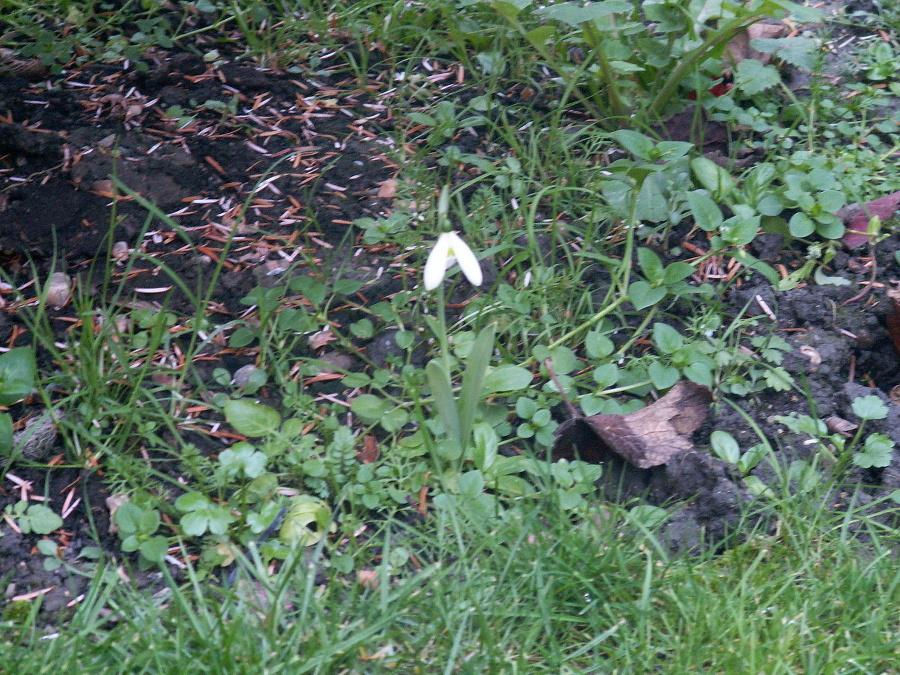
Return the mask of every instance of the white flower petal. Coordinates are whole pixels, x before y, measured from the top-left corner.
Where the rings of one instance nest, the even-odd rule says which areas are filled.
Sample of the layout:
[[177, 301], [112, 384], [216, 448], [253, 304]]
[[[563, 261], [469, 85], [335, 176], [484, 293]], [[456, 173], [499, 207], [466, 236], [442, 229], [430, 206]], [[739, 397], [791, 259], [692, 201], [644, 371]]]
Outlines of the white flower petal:
[[438, 287], [442, 282], [446, 271], [448, 258], [450, 254], [451, 241], [446, 237], [447, 233], [444, 233], [439, 236], [435, 245], [430, 253], [426, 262], [423, 274], [425, 288], [430, 291]]
[[455, 256], [460, 267], [466, 277], [473, 286], [480, 286], [483, 281], [483, 274], [476, 256], [468, 246], [454, 231], [449, 234], [452, 239], [450, 250], [451, 254]]
[[456, 232], [441, 233], [426, 262], [423, 274], [425, 288], [430, 291], [438, 287], [443, 280], [447, 269], [457, 262], [469, 282], [478, 287], [483, 281], [483, 274], [476, 256], [464, 241], [460, 238]]

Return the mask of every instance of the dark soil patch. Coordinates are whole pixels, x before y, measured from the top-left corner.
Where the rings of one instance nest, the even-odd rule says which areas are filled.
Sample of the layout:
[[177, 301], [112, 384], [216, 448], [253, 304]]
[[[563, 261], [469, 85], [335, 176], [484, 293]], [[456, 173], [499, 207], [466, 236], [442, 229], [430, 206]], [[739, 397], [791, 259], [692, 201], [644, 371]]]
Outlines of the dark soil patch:
[[[149, 63], [147, 72], [92, 65], [52, 81], [52, 86], [0, 73], [0, 264], [15, 288], [62, 270], [80, 286], [99, 293], [108, 257], [134, 248], [147, 255], [122, 279], [129, 301], [160, 309], [163, 290], [169, 307], [182, 311], [192, 307], [174, 279], [192, 289], [205, 289], [220, 256], [228, 255], [210, 302], [222, 322], [247, 309], [238, 300], [258, 284], [269, 284], [287, 267], [285, 250], [321, 262], [348, 259], [358, 236], [351, 226], [356, 218], [389, 214], [392, 200], [382, 188], [398, 171], [387, 156], [394, 117], [382, 94], [391, 84], [374, 81], [367, 88], [323, 71], [307, 76], [269, 71], [238, 61], [209, 66], [191, 53], [159, 53]], [[900, 360], [884, 330], [888, 308], [883, 296], [900, 242], [896, 237], [879, 245], [876, 288], [863, 299], [848, 303], [869, 277], [867, 256], [840, 254], [831, 271], [854, 282], [848, 286], [808, 286], [779, 294], [765, 283], [740, 285], [727, 298], [732, 310], [763, 315], [769, 306], [779, 317], [775, 327], [793, 346], [784, 367], [807, 384], [819, 418], [833, 414], [854, 421], [849, 404], [856, 395], [874, 392], [885, 399], [900, 379]], [[682, 454], [665, 467], [629, 478], [656, 505], [685, 504], [666, 533], [672, 550], [693, 550], [735, 534], [741, 512], [755, 499], [725, 464], [699, 451]], [[78, 553], [96, 541], [112, 554], [119, 554], [119, 538], [109, 532], [108, 492], [98, 475], [80, 469], [14, 467], [0, 489], [0, 509], [21, 499], [23, 481], [31, 483], [31, 495], [46, 495], [55, 507], [81, 500], [66, 516], [64, 530], [56, 535], [63, 560], [88, 572]], [[746, 416], [721, 403], [695, 439], [702, 446], [713, 429], [729, 430], [744, 447], [758, 442], [757, 428], [777, 447], [779, 466], [810, 457], [811, 449], [772, 420], [775, 415], [810, 412], [810, 401], [794, 392], [765, 392], [738, 402]], [[46, 573], [33, 536], [19, 535], [7, 524], [0, 539], [0, 579], [6, 580], [8, 597], [42, 593], [45, 611], [55, 613], [74, 603], [88, 580], [64, 567]], [[900, 451], [885, 469], [854, 469], [846, 477], [847, 490], [835, 490], [833, 504], [864, 504], [900, 487]], [[400, 251], [371, 251], [355, 260], [353, 273], [366, 282], [361, 299], [373, 303], [396, 290], [396, 281], [375, 271]], [[6, 310], [0, 318], [0, 345], [13, 346], [28, 342], [28, 334], [6, 288], [0, 298]], [[226, 363], [231, 371], [253, 359], [224, 348], [198, 367], [205, 380], [216, 363]], [[889, 419], [869, 426], [900, 443], [899, 409], [892, 404]], [[61, 333], [82, 319], [69, 303], [52, 314]], [[372, 360], [387, 359], [394, 340], [387, 334], [376, 337], [369, 349]], [[764, 461], [753, 472], [765, 483], [774, 483], [775, 466]], [[794, 267], [797, 262], [788, 252], [772, 262]], [[34, 412], [16, 409], [22, 420]], [[138, 574], [145, 584], [156, 577]]]

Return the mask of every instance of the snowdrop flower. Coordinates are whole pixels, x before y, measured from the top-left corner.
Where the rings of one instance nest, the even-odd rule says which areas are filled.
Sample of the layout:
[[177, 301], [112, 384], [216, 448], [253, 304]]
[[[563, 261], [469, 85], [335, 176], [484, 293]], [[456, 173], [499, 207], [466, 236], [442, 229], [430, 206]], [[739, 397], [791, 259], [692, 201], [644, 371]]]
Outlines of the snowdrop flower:
[[456, 232], [443, 232], [439, 237], [426, 262], [424, 270], [424, 283], [427, 290], [433, 290], [441, 284], [447, 271], [453, 264], [457, 263], [470, 283], [478, 287], [483, 281], [482, 271], [475, 255], [466, 243], [460, 238]]

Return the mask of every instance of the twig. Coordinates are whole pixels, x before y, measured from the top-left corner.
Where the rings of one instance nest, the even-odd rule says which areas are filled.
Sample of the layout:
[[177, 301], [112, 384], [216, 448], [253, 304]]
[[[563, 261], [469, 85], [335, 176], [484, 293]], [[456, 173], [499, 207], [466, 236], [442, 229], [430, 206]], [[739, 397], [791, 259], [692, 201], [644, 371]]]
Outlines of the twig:
[[863, 289], [860, 293], [841, 303], [842, 307], [865, 298], [871, 291], [875, 283], [877, 272], [877, 258], [875, 252], [875, 246], [871, 243], [869, 246], [869, 250], [872, 261], [869, 283]]
[[564, 389], [555, 372], [552, 365], [552, 360], [549, 358], [545, 358], [544, 363], [552, 380], [556, 386], [569, 412], [572, 419], [582, 418], [583, 416], [569, 399], [566, 394]]

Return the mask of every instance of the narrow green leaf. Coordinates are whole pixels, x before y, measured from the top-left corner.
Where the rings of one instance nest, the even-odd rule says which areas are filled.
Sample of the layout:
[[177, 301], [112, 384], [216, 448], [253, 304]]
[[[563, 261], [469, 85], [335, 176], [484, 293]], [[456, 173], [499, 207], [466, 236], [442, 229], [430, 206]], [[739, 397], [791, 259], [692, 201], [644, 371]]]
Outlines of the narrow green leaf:
[[425, 369], [429, 387], [435, 402], [439, 418], [443, 424], [447, 435], [458, 445], [461, 434], [459, 413], [456, 401], [453, 394], [449, 375], [438, 360], [432, 360], [427, 364]]
[[494, 347], [495, 329], [494, 324], [490, 324], [480, 331], [469, 353], [462, 379], [459, 405], [460, 425], [460, 442], [464, 451], [468, 443], [477, 406], [483, 397], [482, 388], [492, 352]]

